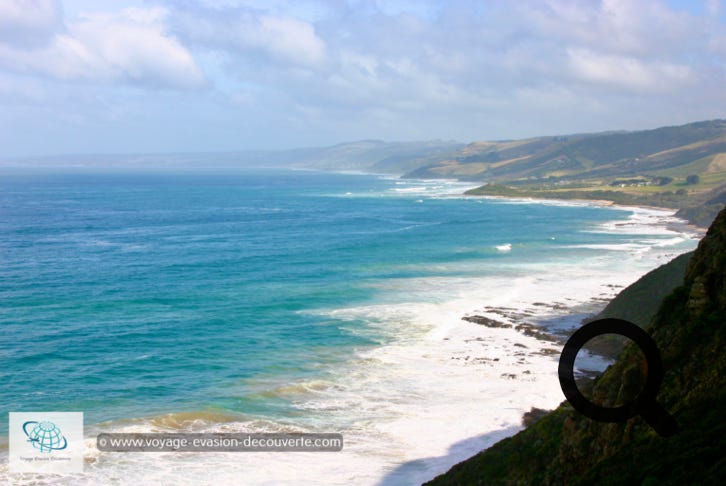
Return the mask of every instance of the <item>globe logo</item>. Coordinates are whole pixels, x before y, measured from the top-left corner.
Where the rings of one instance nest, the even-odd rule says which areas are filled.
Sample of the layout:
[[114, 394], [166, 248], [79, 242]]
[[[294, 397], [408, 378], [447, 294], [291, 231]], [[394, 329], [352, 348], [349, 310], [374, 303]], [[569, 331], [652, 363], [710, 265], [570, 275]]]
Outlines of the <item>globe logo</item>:
[[67, 441], [62, 434], [60, 429], [54, 423], [47, 421], [38, 422], [36, 421], [26, 421], [22, 427], [24, 432], [32, 446], [42, 452], [49, 453], [55, 450], [61, 450], [67, 448]]

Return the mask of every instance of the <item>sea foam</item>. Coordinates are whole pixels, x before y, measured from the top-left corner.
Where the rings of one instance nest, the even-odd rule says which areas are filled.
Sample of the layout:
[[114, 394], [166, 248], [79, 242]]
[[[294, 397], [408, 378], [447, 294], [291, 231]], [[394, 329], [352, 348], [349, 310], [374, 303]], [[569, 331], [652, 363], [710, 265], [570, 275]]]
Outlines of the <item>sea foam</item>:
[[[521, 323], [546, 325], [557, 332], [570, 330], [579, 324], [579, 317], [572, 317], [569, 309], [606, 299], [650, 269], [695, 245], [695, 235], [673, 231], [666, 226], [677, 221], [671, 212], [646, 209], [626, 209], [632, 213], [628, 219], [602, 223], [585, 231], [634, 237], [630, 242], [571, 245], [573, 250], [588, 250], [567, 260], [522, 262], [510, 259], [511, 243], [496, 245], [498, 260], [452, 262], [445, 264], [448, 276], [386, 278], [372, 284], [385, 296], [384, 301], [299, 311], [329, 318], [351, 334], [359, 333], [377, 344], [329, 349], [331, 366], [325, 366], [312, 378], [257, 377], [243, 384], [266, 398], [284, 401], [286, 413], [232, 414], [211, 409], [90, 424], [87, 428], [85, 474], [57, 479], [59, 484], [184, 484], [235, 483], [244, 478], [245, 484], [420, 484], [464, 459], [521, 429], [521, 415], [532, 407], [552, 409], [563, 400], [557, 377], [558, 344], [528, 336], [514, 328]], [[344, 450], [333, 453], [100, 453], [95, 447], [94, 435], [100, 432], [149, 432], [154, 431], [234, 432], [341, 432], [345, 438]], [[447, 183], [414, 181], [396, 185], [395, 197], [453, 197], [459, 186]], [[476, 314], [513, 327], [490, 327], [462, 320], [463, 316]], [[37, 477], [12, 477], [16, 484], [36, 484]], [[540, 202], [497, 200], [495, 204], [536, 204]], [[374, 194], [345, 191], [348, 197], [368, 197]], [[7, 465], [2, 465], [0, 476], [7, 476]]]

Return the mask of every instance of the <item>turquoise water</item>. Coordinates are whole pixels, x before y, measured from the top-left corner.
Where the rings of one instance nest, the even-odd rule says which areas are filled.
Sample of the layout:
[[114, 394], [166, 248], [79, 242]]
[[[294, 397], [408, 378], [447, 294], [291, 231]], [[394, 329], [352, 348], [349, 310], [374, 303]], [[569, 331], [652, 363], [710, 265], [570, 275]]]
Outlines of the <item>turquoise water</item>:
[[407, 299], [407, 288], [393, 292], [380, 283], [430, 277], [480, 275], [525, 263], [569, 261], [598, 252], [592, 245], [630, 243], [634, 235], [582, 231], [605, 222], [628, 219], [629, 213], [602, 207], [511, 204], [475, 198], [448, 197], [464, 187], [442, 182], [401, 181], [373, 176], [290, 171], [247, 171], [220, 173], [2, 173], [0, 179], [0, 405], [0, 428], [7, 430], [7, 411], [46, 410], [85, 411], [87, 423], [187, 411], [210, 410], [231, 414], [285, 416], [294, 413], [283, 398], [266, 394], [264, 387], [318, 374], [346, 359], [351, 350], [378, 346], [388, 339], [363, 319], [351, 322], [320, 311], [378, 302], [399, 302]]

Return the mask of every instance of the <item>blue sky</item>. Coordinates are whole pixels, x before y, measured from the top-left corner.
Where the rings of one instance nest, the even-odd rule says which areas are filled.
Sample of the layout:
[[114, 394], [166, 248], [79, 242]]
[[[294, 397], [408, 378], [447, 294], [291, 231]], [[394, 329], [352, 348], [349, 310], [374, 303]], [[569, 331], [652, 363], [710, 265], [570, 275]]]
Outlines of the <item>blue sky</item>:
[[188, 152], [317, 146], [362, 139], [474, 141], [619, 129], [641, 129], [726, 116], [726, 6], [721, 0], [485, 1], [223, 1], [0, 0], [0, 157], [78, 153]]

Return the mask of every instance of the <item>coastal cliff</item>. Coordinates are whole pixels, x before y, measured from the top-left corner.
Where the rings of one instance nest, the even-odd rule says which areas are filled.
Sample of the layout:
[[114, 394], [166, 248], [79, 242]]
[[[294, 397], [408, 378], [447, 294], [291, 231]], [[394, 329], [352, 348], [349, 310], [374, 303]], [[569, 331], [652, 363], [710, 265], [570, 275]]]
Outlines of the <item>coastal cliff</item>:
[[[483, 485], [638, 484], [648, 485], [721, 484], [726, 472], [723, 452], [726, 448], [726, 424], [723, 419], [723, 404], [726, 400], [726, 355], [724, 351], [726, 326], [726, 208], [718, 215], [686, 266], [684, 282], [664, 299], [646, 328], [657, 344], [662, 356], [665, 374], [657, 399], [677, 420], [680, 430], [670, 438], [659, 437], [642, 418], [636, 417], [625, 423], [606, 424], [593, 421], [579, 414], [566, 402], [513, 437], [503, 440], [425, 484], [432, 485]], [[633, 345], [627, 345], [614, 364], [595, 380], [588, 394], [597, 403], [607, 406], [624, 403], [639, 389], [643, 379], [640, 351]], [[638, 299], [634, 296], [630, 305], [638, 306]]]

